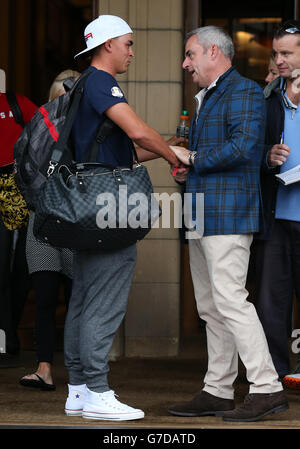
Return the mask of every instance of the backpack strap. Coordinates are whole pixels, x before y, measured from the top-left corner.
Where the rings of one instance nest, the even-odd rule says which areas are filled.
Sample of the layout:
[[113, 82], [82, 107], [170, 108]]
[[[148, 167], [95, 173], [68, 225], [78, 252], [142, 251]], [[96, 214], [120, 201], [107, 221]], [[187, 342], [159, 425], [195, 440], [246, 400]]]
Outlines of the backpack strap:
[[72, 94], [71, 102], [65, 121], [63, 128], [55, 145], [50, 158], [48, 171], [48, 175], [52, 174], [55, 168], [60, 161], [63, 155], [63, 153], [68, 151], [68, 147], [67, 143], [69, 138], [82, 95], [86, 79], [90, 72], [86, 72], [82, 75], [81, 75], [73, 86], [71, 96]]
[[25, 125], [23, 117], [22, 112], [17, 101], [17, 99], [15, 93], [11, 91], [7, 91], [6, 93], [6, 97], [11, 109], [15, 120], [17, 124], [19, 124], [23, 129], [25, 126]]

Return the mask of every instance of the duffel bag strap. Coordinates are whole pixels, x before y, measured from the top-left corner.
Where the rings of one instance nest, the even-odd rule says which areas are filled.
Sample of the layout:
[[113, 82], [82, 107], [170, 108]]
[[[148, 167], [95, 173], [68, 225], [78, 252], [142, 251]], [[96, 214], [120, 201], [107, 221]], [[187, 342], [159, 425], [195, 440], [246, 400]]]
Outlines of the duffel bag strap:
[[100, 125], [98, 129], [96, 137], [93, 142], [92, 146], [88, 149], [86, 156], [86, 162], [96, 162], [98, 154], [99, 144], [103, 143], [108, 136], [111, 135], [114, 130], [116, 126], [114, 122], [108, 118], [106, 118]]
[[[86, 162], [96, 162], [97, 160], [98, 152], [99, 148], [99, 144], [103, 143], [107, 137], [113, 133], [117, 126], [114, 122], [107, 117], [100, 125], [98, 129], [96, 138], [87, 153]], [[130, 145], [134, 162], [139, 163], [138, 158], [136, 150], [134, 144], [130, 138]]]

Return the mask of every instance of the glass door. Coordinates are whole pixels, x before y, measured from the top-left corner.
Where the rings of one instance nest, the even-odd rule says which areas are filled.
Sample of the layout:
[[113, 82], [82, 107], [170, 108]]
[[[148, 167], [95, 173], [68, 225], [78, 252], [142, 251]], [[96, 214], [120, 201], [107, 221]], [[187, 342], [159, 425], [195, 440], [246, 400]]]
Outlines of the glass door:
[[265, 0], [260, 1], [252, 0], [248, 5], [241, 2], [225, 2], [215, 1], [212, 6], [208, 0], [202, 0], [202, 25], [217, 25], [222, 27], [227, 30], [232, 37], [235, 45], [235, 56], [233, 64], [242, 75], [254, 80], [263, 86], [268, 69], [269, 58], [271, 54], [273, 33], [278, 24], [285, 20], [294, 19], [294, 0], [279, 0], [270, 2]]

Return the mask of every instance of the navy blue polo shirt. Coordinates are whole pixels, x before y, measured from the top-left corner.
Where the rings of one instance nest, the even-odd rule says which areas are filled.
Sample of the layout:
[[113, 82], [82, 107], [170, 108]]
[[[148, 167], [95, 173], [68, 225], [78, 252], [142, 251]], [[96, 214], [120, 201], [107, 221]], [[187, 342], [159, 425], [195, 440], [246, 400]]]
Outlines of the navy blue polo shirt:
[[[109, 107], [119, 103], [128, 103], [124, 95], [117, 82], [113, 76], [105, 71], [99, 70], [92, 66], [87, 69], [91, 74], [87, 77], [84, 88], [84, 91], [74, 123], [72, 132], [75, 149], [76, 162], [81, 162], [85, 161], [85, 155], [95, 140], [99, 126], [106, 117], [105, 112]], [[115, 166], [132, 167], [132, 153], [130, 145], [130, 140], [126, 133], [120, 128], [116, 126], [112, 134], [107, 137], [104, 142], [99, 144], [97, 161]]]

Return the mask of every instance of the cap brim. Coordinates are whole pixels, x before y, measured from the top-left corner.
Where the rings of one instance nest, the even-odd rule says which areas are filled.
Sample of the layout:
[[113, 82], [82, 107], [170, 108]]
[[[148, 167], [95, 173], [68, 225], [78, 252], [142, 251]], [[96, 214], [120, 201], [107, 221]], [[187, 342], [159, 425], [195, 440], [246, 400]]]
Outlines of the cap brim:
[[96, 47], [95, 47], [88, 49], [88, 48], [82, 51], [74, 56], [74, 59], [77, 59], [79, 57], [83, 57], [83, 56], [87, 57], [91, 55], [90, 54], [94, 49], [98, 47], [97, 45]]

